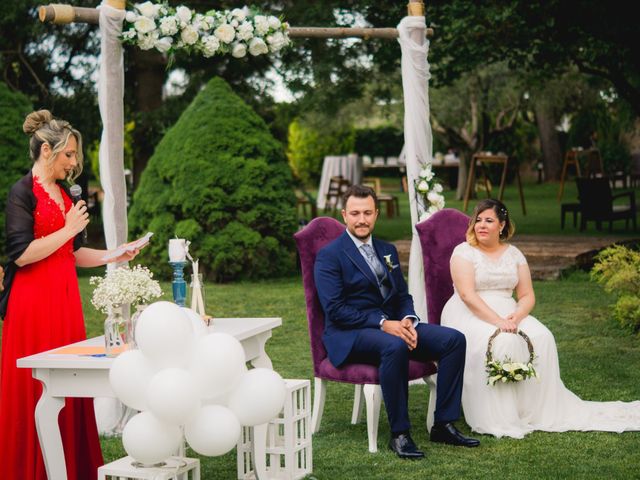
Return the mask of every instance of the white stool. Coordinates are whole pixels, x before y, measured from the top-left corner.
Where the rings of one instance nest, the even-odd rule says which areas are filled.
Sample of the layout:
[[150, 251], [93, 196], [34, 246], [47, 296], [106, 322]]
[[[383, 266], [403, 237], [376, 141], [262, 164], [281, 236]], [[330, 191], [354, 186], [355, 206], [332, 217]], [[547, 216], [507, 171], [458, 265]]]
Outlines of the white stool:
[[199, 459], [172, 456], [166, 461], [166, 465], [159, 467], [140, 467], [134, 466], [135, 461], [132, 457], [128, 456], [105, 465], [98, 468], [98, 480], [170, 480], [174, 479], [183, 480], [200, 480], [200, 463]]
[[[283, 409], [278, 416], [269, 422], [267, 431], [266, 454], [266, 468], [269, 479], [286, 480], [299, 480], [312, 472], [311, 408], [310, 380], [299, 380], [285, 379], [287, 393]], [[237, 446], [237, 467], [239, 480], [250, 480], [255, 479], [254, 462], [252, 451], [252, 444], [251, 429], [244, 426], [241, 439]]]

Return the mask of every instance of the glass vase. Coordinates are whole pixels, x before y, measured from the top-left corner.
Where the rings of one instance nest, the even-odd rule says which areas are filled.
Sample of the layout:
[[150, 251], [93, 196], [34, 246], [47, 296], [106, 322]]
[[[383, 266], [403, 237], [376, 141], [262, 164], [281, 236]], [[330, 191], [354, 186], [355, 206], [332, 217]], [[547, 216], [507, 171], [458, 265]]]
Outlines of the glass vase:
[[190, 308], [203, 316], [205, 315], [206, 305], [206, 298], [205, 293], [204, 278], [202, 273], [198, 273], [197, 276], [192, 274], [191, 277], [191, 281], [189, 287], [189, 294], [188, 296]]
[[135, 331], [137, 324], [139, 318], [143, 311], [147, 308], [148, 304], [141, 304], [136, 306], [136, 310], [133, 314], [131, 318], [131, 348], [138, 348], [135, 336]]
[[114, 357], [123, 351], [128, 349], [132, 341], [131, 334], [131, 322], [127, 315], [124, 315], [124, 309], [120, 306], [110, 308], [104, 323], [105, 352], [108, 357]]

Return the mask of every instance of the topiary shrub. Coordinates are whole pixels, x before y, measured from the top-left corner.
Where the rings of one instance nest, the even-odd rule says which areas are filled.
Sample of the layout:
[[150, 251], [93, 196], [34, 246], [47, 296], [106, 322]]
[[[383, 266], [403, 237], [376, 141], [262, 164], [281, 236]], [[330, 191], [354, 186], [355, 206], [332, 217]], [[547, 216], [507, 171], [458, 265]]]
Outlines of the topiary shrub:
[[192, 241], [190, 250], [210, 280], [229, 281], [244, 278], [262, 278], [290, 273], [295, 266], [292, 234], [296, 228], [295, 198], [292, 187], [291, 173], [285, 159], [282, 147], [272, 136], [263, 120], [233, 92], [223, 80], [215, 78], [200, 92], [174, 125], [161, 140], [142, 175], [129, 215], [130, 230], [137, 237], [148, 230], [156, 233], [150, 245], [141, 252], [140, 260], [151, 264], [161, 273], [168, 276], [170, 272], [167, 250], [168, 240], [176, 236]]
[[28, 137], [22, 132], [22, 125], [27, 114], [33, 110], [30, 101], [23, 94], [11, 91], [4, 83], [0, 82], [0, 132], [0, 157], [2, 164], [2, 173], [0, 179], [0, 256], [4, 261], [5, 243], [5, 209], [8, 192], [12, 185], [27, 172], [31, 165], [28, 150]]
[[591, 278], [602, 284], [606, 291], [615, 293], [618, 297], [613, 313], [614, 318], [624, 327], [636, 332], [640, 331], [640, 252], [619, 245], [615, 245], [605, 249], [596, 256], [596, 263], [591, 272]]

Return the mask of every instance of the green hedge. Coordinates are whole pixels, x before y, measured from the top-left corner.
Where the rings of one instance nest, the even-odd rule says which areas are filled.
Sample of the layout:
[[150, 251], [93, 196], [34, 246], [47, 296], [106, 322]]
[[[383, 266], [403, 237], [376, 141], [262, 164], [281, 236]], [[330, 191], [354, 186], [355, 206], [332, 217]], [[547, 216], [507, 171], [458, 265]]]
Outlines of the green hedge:
[[296, 228], [295, 198], [292, 187], [291, 173], [285, 159], [282, 146], [272, 136], [263, 120], [233, 92], [223, 80], [215, 77], [198, 95], [160, 142], [142, 175], [129, 216], [130, 230], [135, 237], [149, 230], [155, 233], [150, 246], [143, 250], [139, 258], [165, 275], [169, 274], [167, 247], [168, 240], [176, 236], [192, 241], [191, 251], [210, 280], [229, 281], [244, 278], [262, 278], [290, 273], [294, 268], [295, 261], [292, 235]]
[[0, 82], [0, 132], [0, 162], [2, 162], [2, 175], [0, 175], [0, 244], [1, 250], [0, 257], [5, 259], [5, 209], [8, 192], [12, 185], [27, 172], [31, 165], [28, 150], [28, 137], [22, 132], [22, 125], [27, 114], [32, 111], [32, 106], [29, 100], [22, 94], [11, 91], [4, 83]]

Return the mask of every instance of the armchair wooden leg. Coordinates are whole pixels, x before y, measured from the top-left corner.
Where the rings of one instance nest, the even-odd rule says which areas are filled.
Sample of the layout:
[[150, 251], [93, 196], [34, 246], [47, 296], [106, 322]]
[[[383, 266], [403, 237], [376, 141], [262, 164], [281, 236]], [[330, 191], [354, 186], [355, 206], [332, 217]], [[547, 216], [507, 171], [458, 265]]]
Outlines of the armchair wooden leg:
[[351, 424], [355, 424], [359, 423], [364, 405], [362, 394], [363, 392], [363, 385], [359, 384], [354, 385], [354, 402], [352, 411], [352, 415]]
[[369, 452], [373, 453], [377, 452], [377, 437], [381, 403], [382, 397], [381, 387], [378, 385], [365, 384], [363, 388], [367, 412], [367, 428], [369, 447]]
[[314, 397], [312, 413], [311, 430], [312, 433], [317, 433], [320, 427], [326, 395], [326, 380], [315, 377], [314, 380]]
[[429, 401], [426, 420], [426, 427], [429, 434], [434, 422], [434, 414], [436, 406], [436, 398], [437, 374], [433, 374], [433, 375], [423, 378], [429, 387]]

